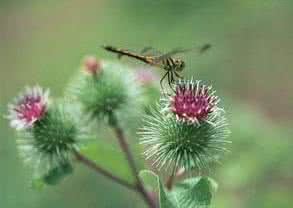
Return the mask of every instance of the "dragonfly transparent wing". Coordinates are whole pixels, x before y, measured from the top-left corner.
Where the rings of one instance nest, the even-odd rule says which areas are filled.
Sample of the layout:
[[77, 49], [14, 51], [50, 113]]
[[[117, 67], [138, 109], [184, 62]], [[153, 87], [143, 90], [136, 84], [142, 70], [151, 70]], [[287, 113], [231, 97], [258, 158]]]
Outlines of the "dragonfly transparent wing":
[[201, 54], [205, 52], [211, 48], [211, 44], [206, 44], [202, 46], [199, 50], [199, 51]]
[[147, 47], [143, 48], [140, 52], [141, 55], [154, 56], [158, 56], [162, 55], [162, 52], [158, 51], [160, 50], [155, 49], [152, 47]]
[[175, 49], [171, 51], [157, 57], [154, 61], [156, 63], [158, 63], [163, 60], [171, 57], [174, 55], [181, 53], [184, 53], [190, 51], [190, 49]]
[[196, 47], [185, 49], [180, 48], [174, 49], [171, 51], [159, 56], [155, 59], [155, 63], [161, 62], [160, 61], [168, 58], [173, 56], [174, 55], [181, 53], [184, 53], [189, 52], [195, 50], [199, 50], [200, 55], [201, 54], [208, 50], [211, 46], [210, 44], [206, 44], [200, 47], [201, 48]]

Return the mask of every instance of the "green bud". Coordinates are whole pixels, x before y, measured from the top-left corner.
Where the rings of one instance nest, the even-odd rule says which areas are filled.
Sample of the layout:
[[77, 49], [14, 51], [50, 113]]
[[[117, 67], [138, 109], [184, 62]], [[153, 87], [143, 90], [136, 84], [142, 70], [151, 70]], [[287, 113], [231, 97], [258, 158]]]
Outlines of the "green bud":
[[81, 103], [83, 110], [92, 119], [106, 119], [108, 120], [111, 114], [116, 114], [119, 119], [124, 121], [120, 123], [129, 123], [128, 121], [139, 113], [142, 103], [140, 96], [140, 87], [136, 81], [133, 73], [128, 68], [128, 67], [117, 63], [100, 61], [100, 66], [99, 73], [88, 73], [80, 72], [70, 84], [67, 91], [67, 96], [71, 99], [77, 100]]

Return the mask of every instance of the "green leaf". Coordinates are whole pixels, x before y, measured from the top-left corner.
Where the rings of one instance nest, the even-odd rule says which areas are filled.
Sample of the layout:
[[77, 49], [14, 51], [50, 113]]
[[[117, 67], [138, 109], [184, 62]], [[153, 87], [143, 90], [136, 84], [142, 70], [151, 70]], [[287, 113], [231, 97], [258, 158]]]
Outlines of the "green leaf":
[[160, 208], [179, 208], [179, 207], [176, 202], [176, 199], [173, 193], [171, 192], [167, 192], [164, 187], [160, 179], [159, 181], [159, 196], [160, 204]]
[[158, 190], [158, 176], [154, 173], [151, 171], [147, 170], [143, 170], [141, 171], [140, 171], [139, 175], [144, 184], [148, 191], [157, 192]]
[[172, 192], [174, 193], [178, 202], [180, 208], [192, 208], [196, 207], [200, 208], [207, 207], [211, 204], [212, 197], [217, 188], [217, 186], [216, 182], [212, 179], [207, 177], [203, 177], [199, 176], [200, 177], [191, 178], [187, 179], [180, 183], [176, 184]]
[[175, 200], [172, 193], [168, 193], [163, 186], [163, 185], [158, 175], [157, 176], [154, 172], [147, 170], [144, 170], [140, 171], [139, 175], [144, 183], [145, 186], [150, 187], [153, 189], [150, 191], [158, 190], [159, 194], [159, 196], [160, 208], [178, 208], [175, 204], [174, 200]]
[[46, 184], [45, 183], [42, 178], [33, 178], [31, 182], [31, 188], [35, 190], [39, 190], [43, 189]]
[[42, 178], [45, 184], [51, 185], [55, 185], [59, 183], [65, 176], [72, 173], [73, 172], [73, 168], [71, 164], [70, 163], [66, 163], [59, 166], [58, 166], [52, 169]]
[[151, 187], [151, 191], [158, 190], [159, 194], [160, 208], [204, 208], [208, 207], [211, 203], [212, 197], [215, 192], [217, 188], [217, 183], [212, 179], [208, 177], [203, 177], [201, 176], [187, 179], [179, 183], [174, 186], [172, 191], [168, 191], [165, 189], [163, 184], [157, 175], [151, 171], [147, 170], [140, 171], [140, 176], [147, 187]]
[[90, 142], [80, 147], [80, 152], [95, 162], [100, 166], [112, 172], [116, 175], [132, 182], [133, 181], [133, 177], [129, 169], [129, 166], [126, 160], [124, 155], [119, 148], [119, 147], [112, 143], [101, 139], [96, 139], [92, 142]]
[[69, 163], [64, 163], [49, 170], [45, 175], [35, 178], [32, 179], [32, 183], [31, 185], [33, 189], [41, 190], [44, 186], [49, 185], [56, 185], [60, 183], [65, 177], [73, 172], [73, 168], [71, 164]]

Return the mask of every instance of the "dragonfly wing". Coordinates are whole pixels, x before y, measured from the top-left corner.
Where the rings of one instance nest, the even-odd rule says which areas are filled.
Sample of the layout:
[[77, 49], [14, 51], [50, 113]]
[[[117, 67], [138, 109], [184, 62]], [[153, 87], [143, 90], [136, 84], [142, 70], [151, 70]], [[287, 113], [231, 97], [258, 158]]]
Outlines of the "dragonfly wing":
[[174, 55], [181, 53], [184, 53], [189, 51], [192, 49], [175, 49], [171, 51], [155, 58], [154, 62], [156, 63], [160, 63], [159, 62], [173, 56]]
[[147, 47], [143, 48], [140, 52], [140, 54], [144, 55], [153, 56], [158, 56], [163, 54], [161, 52], [157, 50], [152, 47]]
[[145, 53], [150, 51], [154, 48], [150, 47], [144, 47], [140, 52], [141, 54], [145, 54]]
[[212, 45], [208, 43], [208, 44], [203, 45], [199, 50], [200, 55], [201, 54], [205, 52], [210, 49]]
[[189, 52], [195, 50], [199, 50], [200, 55], [201, 54], [205, 52], [209, 49], [211, 48], [211, 44], [205, 44], [199, 48], [197, 47], [189, 48], [185, 49], [181, 48], [174, 49], [171, 51], [160, 56], [159, 56], [155, 59], [155, 63], [158, 63], [163, 60], [173, 56], [174, 55], [181, 53], [184, 53]]

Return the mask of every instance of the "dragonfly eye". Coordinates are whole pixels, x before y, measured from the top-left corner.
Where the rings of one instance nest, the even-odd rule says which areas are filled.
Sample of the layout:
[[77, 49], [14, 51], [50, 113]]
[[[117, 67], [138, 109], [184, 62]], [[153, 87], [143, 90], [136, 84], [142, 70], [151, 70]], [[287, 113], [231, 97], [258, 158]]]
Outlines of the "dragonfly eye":
[[185, 63], [183, 62], [181, 62], [181, 68], [183, 69], [185, 67]]
[[177, 66], [176, 71], [182, 71], [184, 69], [185, 65], [186, 64], [182, 61], [181, 61], [177, 63]]

